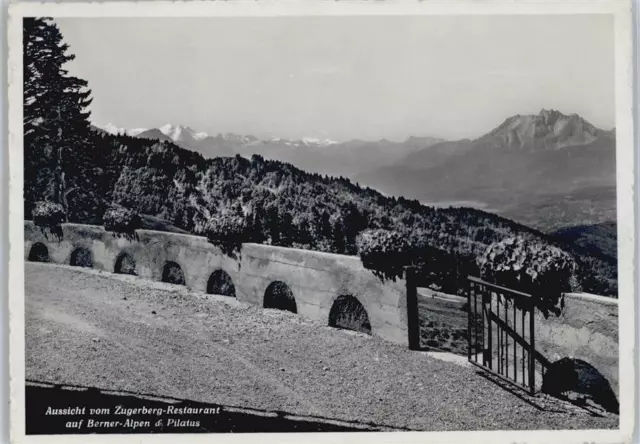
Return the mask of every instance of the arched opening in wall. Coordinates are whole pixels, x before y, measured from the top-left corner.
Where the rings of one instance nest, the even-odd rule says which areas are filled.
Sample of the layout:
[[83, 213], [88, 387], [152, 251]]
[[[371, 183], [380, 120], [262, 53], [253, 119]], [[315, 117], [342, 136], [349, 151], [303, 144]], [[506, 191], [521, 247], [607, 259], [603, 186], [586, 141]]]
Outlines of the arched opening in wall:
[[232, 297], [236, 297], [235, 287], [231, 278], [230, 275], [223, 270], [222, 269], [218, 269], [211, 274], [207, 284], [207, 293], [212, 294], [228, 296]]
[[270, 308], [288, 311], [295, 313], [297, 313], [297, 306], [292, 291], [284, 282], [278, 281], [274, 281], [269, 285], [265, 291], [263, 306], [265, 308]]
[[93, 257], [92, 253], [89, 249], [82, 247], [77, 247], [71, 254], [70, 261], [70, 265], [73, 266], [92, 268], [93, 266]]
[[164, 282], [181, 285], [186, 285], [184, 274], [180, 266], [176, 262], [168, 261], [165, 265], [163, 271], [162, 277], [162, 281]]
[[42, 243], [38, 242], [38, 243], [33, 244], [31, 248], [29, 253], [28, 260], [34, 262], [48, 262], [50, 261], [48, 252], [48, 248]]
[[580, 359], [565, 357], [548, 365], [542, 379], [541, 392], [567, 400], [569, 393], [573, 393], [583, 400], [590, 399], [593, 403], [598, 404], [606, 410], [613, 413], [619, 414], [619, 402], [612, 388], [610, 383], [604, 375], [592, 365]]
[[344, 329], [362, 332], [367, 334], [371, 334], [371, 327], [367, 312], [361, 303], [354, 297], [350, 295], [341, 295], [334, 301], [329, 314], [329, 326]]
[[136, 275], [136, 265], [135, 261], [131, 255], [123, 252], [117, 258], [115, 262], [114, 268], [114, 272], [119, 274], [123, 274]]

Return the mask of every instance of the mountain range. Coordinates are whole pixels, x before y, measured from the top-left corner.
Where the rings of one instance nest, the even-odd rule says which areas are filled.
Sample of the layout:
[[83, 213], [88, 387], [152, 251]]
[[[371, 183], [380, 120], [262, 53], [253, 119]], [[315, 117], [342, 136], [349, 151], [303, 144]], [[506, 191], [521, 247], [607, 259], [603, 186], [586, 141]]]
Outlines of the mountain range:
[[410, 137], [403, 142], [354, 140], [343, 142], [306, 138], [299, 140], [280, 139], [260, 140], [254, 136], [229, 133], [212, 136], [185, 126], [168, 124], [158, 128], [126, 130], [107, 125], [103, 127], [104, 131], [148, 139], [167, 141], [210, 158], [238, 155], [249, 158], [254, 153], [265, 158], [290, 163], [306, 171], [338, 177], [343, 176], [375, 189], [386, 195], [401, 196], [435, 206], [473, 207], [496, 213], [546, 232], [551, 232], [564, 227], [604, 223], [616, 220], [615, 130], [607, 131], [599, 129], [578, 115], [543, 109], [536, 115], [518, 115], [510, 117], [494, 129], [475, 139], [448, 141], [433, 137]]
[[242, 135], [231, 133], [221, 133], [213, 136], [203, 132], [197, 132], [188, 126], [167, 124], [158, 128], [128, 130], [109, 124], [94, 128], [112, 134], [122, 134], [134, 137], [164, 141], [170, 141], [183, 148], [201, 154], [204, 158], [229, 157], [239, 154], [247, 158], [256, 153], [267, 159], [290, 163], [306, 171], [325, 175], [350, 177], [392, 164], [409, 154], [443, 141], [433, 137], [411, 137], [402, 143], [385, 140], [375, 141], [353, 140], [343, 142], [307, 137], [297, 140], [278, 138], [262, 140], [250, 135]]

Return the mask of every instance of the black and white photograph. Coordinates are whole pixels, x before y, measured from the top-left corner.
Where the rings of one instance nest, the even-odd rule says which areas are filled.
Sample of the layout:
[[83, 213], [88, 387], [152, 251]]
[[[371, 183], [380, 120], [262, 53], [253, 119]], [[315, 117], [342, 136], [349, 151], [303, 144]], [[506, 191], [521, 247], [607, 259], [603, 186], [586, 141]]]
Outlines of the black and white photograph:
[[181, 3], [59, 4], [18, 4], [10, 13], [11, 282], [12, 370], [12, 426], [15, 442], [39, 442], [37, 437], [83, 435], [85, 442], [107, 437], [140, 441], [144, 436], [269, 433], [322, 438], [324, 432], [349, 432], [346, 439], [370, 442], [381, 432], [427, 440], [408, 432], [514, 432], [574, 431], [562, 442], [630, 440], [633, 414], [634, 260], [633, 155], [628, 60], [631, 43], [626, 2], [559, 2], [547, 12], [507, 2], [435, 10], [428, 5], [396, 11], [392, 5], [319, 3], [308, 10], [248, 2], [243, 6]]

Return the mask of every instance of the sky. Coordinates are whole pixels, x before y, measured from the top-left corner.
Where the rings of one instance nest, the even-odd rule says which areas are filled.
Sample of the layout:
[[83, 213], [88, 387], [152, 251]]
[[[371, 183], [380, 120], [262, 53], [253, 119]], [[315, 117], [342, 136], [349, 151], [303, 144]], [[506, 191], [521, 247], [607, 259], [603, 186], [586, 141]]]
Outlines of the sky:
[[341, 141], [351, 139], [378, 140], [403, 140], [410, 136], [432, 136], [453, 139], [479, 137], [515, 114], [536, 114], [543, 108], [578, 114], [603, 130], [615, 127], [613, 19], [608, 16], [574, 15], [568, 16], [419, 16], [148, 18], [59, 18], [55, 20], [76, 59], [67, 65], [70, 73], [88, 81], [93, 93], [92, 121], [101, 126], [110, 123], [123, 128], [152, 128], [168, 123], [185, 125], [212, 134], [231, 132], [265, 138], [278, 137], [295, 139], [313, 137]]

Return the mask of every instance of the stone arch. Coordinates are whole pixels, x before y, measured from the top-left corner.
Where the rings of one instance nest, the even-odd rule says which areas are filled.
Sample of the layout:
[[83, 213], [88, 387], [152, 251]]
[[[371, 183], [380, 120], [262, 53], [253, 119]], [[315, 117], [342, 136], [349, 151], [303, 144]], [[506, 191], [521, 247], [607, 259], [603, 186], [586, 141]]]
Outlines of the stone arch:
[[293, 294], [288, 285], [281, 281], [274, 281], [269, 285], [265, 291], [263, 305], [264, 308], [271, 308], [288, 311], [295, 313], [297, 313], [297, 305]]
[[41, 242], [37, 242], [32, 245], [29, 253], [28, 260], [34, 262], [49, 262], [50, 260], [47, 246]]
[[76, 247], [72, 252], [70, 258], [70, 265], [75, 266], [89, 268], [93, 268], [93, 255], [90, 249], [83, 247]]
[[186, 285], [185, 277], [181, 267], [175, 262], [171, 261], [167, 261], [164, 266], [162, 276], [162, 281], [164, 282], [181, 285]]
[[329, 315], [329, 326], [344, 329], [362, 332], [367, 334], [371, 334], [371, 326], [368, 315], [364, 307], [357, 298], [350, 295], [341, 295], [335, 299], [331, 308]]
[[120, 274], [124, 274], [137, 275], [136, 270], [136, 265], [135, 261], [129, 253], [123, 252], [118, 255], [116, 259], [114, 267], [114, 272]]
[[230, 275], [221, 269], [216, 269], [210, 276], [207, 283], [207, 293], [228, 296], [232, 297], [236, 297], [235, 287], [231, 278]]

